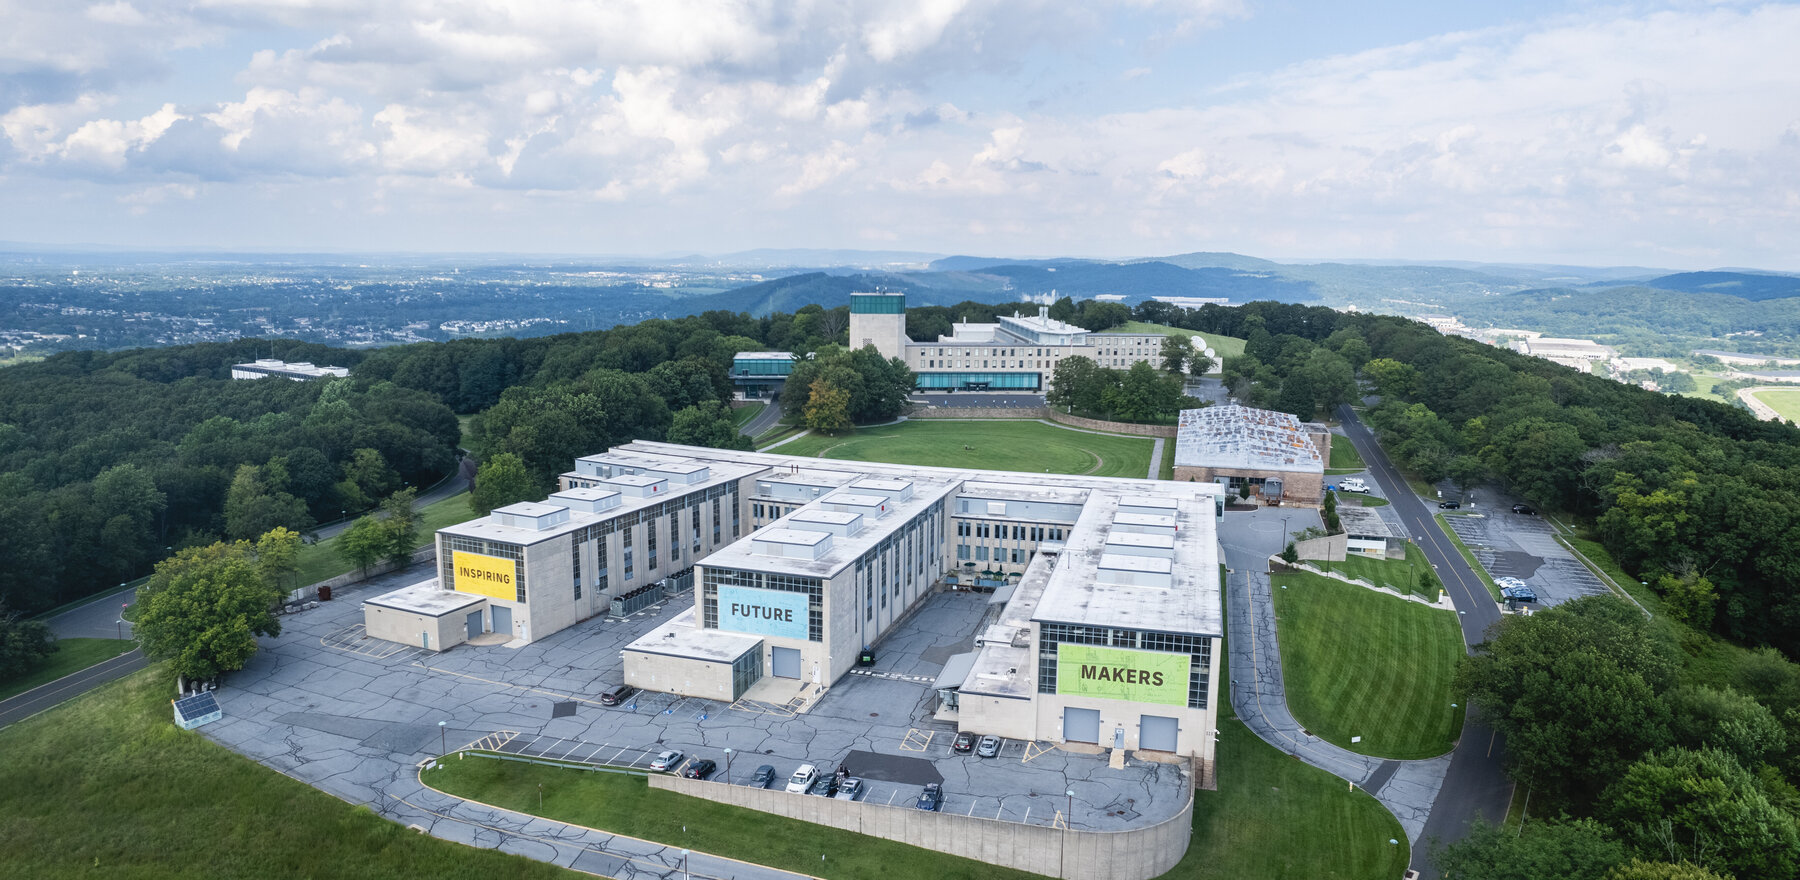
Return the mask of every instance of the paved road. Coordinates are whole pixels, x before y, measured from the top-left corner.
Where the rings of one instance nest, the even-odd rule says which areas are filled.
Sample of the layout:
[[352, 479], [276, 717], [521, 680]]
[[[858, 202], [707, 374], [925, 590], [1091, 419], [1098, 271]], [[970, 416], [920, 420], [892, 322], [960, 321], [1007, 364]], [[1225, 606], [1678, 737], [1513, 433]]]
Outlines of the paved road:
[[752, 418], [740, 428], [740, 433], [753, 439], [772, 429], [779, 423], [781, 416], [781, 411], [779, 400], [773, 399], [768, 401], [761, 412]]
[[71, 674], [60, 679], [0, 702], [0, 729], [32, 716], [97, 687], [144, 668], [150, 663], [139, 650], [133, 650], [127, 653]]
[[[1392, 505], [1430, 562], [1456, 606], [1466, 645], [1472, 646], [1486, 640], [1485, 631], [1502, 617], [1500, 611], [1483, 583], [1435, 524], [1434, 509], [1411, 492], [1371, 433], [1348, 405], [1339, 408], [1344, 431], [1389, 495]], [[1472, 720], [1465, 725], [1436, 804], [1425, 826], [1424, 839], [1448, 843], [1461, 838], [1476, 815], [1498, 822], [1505, 816], [1514, 787], [1503, 771], [1504, 742], [1489, 728]], [[1411, 865], [1426, 878], [1437, 877], [1426, 850], [1415, 846]]]
[[1405, 762], [1361, 755], [1327, 742], [1307, 732], [1292, 715], [1287, 704], [1267, 559], [1284, 545], [1287, 532], [1323, 525], [1316, 510], [1267, 509], [1228, 514], [1220, 536], [1228, 568], [1227, 597], [1232, 705], [1239, 718], [1262, 739], [1305, 762], [1354, 783], [1375, 796], [1399, 820], [1410, 843], [1418, 844], [1452, 758], [1447, 756]]

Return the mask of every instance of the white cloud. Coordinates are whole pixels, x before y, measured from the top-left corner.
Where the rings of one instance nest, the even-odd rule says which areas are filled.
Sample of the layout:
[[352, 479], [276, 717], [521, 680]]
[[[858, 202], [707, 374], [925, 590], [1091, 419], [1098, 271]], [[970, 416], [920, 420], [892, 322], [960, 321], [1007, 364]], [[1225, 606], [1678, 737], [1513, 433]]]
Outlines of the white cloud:
[[[1565, 249], [1573, 229], [1632, 253], [1655, 247], [1792, 253], [1800, 246], [1800, 66], [1790, 62], [1800, 23], [1796, 5], [1677, 5], [1656, 12], [1587, 5], [1561, 17], [1448, 34], [1243, 74], [1221, 86], [1199, 81], [1170, 51], [1208, 51], [1248, 9], [1236, 0], [1122, 0], [1102, 7], [1040, 0], [882, 0], [858, 4], [652, 0], [539, 3], [486, 0], [403, 0], [373, 5], [342, 0], [124, 0], [85, 4], [12, 0], [0, 44], [0, 195], [22, 176], [93, 179], [151, 213], [226, 199], [254, 184], [276, 205], [284, 186], [339, 180], [397, 221], [433, 198], [503, 202], [528, 227], [534, 204], [566, 201], [572, 211], [702, 209], [696, 223], [664, 227], [722, 239], [777, 230], [807, 245], [863, 234], [876, 211], [886, 232], [925, 248], [1134, 253], [1203, 247], [1281, 254], [1435, 255], [1501, 243], [1520, 252]], [[237, 51], [256, 38], [262, 50], [214, 64], [241, 69], [229, 92], [165, 91], [158, 79], [225, 44]], [[1158, 35], [1134, 46], [1115, 20]], [[147, 198], [161, 186], [192, 187], [192, 196]], [[1087, 90], [1085, 99], [1056, 100], [1058, 89]]]

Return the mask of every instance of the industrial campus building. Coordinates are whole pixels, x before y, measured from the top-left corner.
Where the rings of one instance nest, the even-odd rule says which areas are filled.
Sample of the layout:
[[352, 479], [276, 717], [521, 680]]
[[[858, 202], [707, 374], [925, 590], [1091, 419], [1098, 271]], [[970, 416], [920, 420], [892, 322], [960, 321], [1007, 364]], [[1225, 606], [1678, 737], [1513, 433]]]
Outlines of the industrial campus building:
[[545, 501], [517, 504], [437, 533], [439, 577], [364, 603], [368, 635], [439, 650], [469, 640], [529, 642], [602, 614], [626, 614], [692, 586], [691, 605], [623, 650], [624, 682], [650, 690], [731, 702], [765, 679], [792, 681], [796, 689], [828, 689], [935, 591], [992, 587], [992, 609], [969, 654], [953, 660], [937, 684], [939, 717], [979, 733], [1165, 752], [1212, 761], [1223, 619], [1217, 529], [1225, 491], [1217, 484], [1012, 473], [836, 461], [635, 441], [580, 460]]
[[1330, 431], [1325, 425], [1301, 422], [1290, 414], [1230, 404], [1183, 411], [1179, 414], [1173, 476], [1176, 481], [1217, 482], [1234, 495], [1246, 485], [1265, 502], [1316, 505], [1323, 501], [1325, 468], [1330, 449]]

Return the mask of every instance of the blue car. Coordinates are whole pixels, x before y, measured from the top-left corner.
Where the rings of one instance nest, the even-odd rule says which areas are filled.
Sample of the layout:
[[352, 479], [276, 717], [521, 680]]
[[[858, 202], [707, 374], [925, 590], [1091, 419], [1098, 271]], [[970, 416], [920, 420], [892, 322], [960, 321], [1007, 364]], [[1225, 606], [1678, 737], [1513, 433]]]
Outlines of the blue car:
[[943, 796], [941, 784], [937, 783], [926, 784], [918, 797], [915, 805], [917, 809], [925, 811], [937, 811], [941, 809]]

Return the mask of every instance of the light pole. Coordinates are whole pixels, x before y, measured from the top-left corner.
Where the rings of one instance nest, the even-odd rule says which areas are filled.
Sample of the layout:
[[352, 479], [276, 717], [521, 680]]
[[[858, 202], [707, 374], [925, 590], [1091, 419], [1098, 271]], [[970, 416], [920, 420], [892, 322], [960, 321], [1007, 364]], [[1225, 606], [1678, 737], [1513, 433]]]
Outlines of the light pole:
[[447, 721], [441, 719], [438, 723], [440, 730], [440, 755], [447, 754], [447, 749], [445, 745], [445, 741]]
[[1059, 857], [1059, 876], [1067, 876], [1065, 871], [1067, 850], [1069, 843], [1072, 826], [1072, 800], [1074, 793], [1072, 789], [1064, 791], [1068, 800], [1065, 815], [1065, 831], [1063, 847]]
[[731, 766], [733, 751], [730, 747], [724, 748], [724, 753], [727, 759], [727, 766], [726, 781], [729, 786], [732, 783], [731, 772]]
[[690, 849], [682, 849], [682, 859], [684, 880], [691, 880], [691, 875], [689, 865]]

